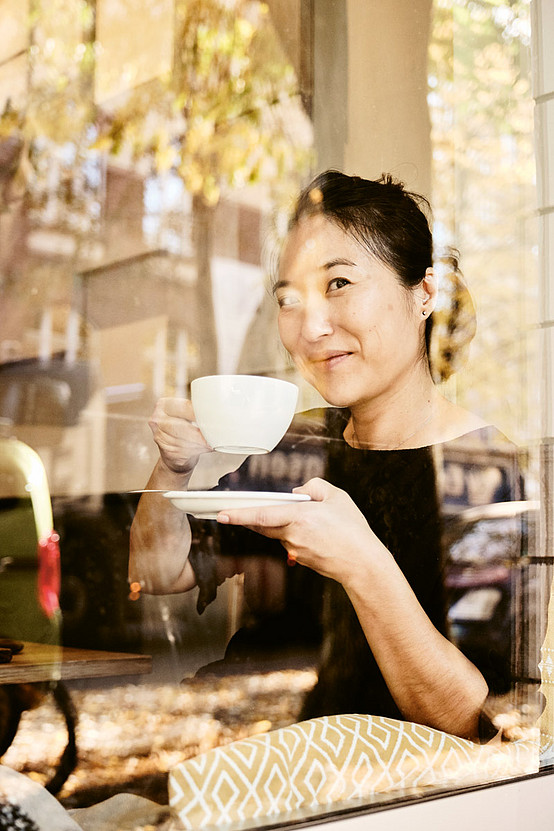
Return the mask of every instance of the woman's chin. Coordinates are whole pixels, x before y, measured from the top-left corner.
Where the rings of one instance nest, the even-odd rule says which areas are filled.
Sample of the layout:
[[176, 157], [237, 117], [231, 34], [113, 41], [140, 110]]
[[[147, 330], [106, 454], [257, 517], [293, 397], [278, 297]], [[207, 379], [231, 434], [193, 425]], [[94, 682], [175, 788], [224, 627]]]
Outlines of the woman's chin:
[[331, 391], [318, 389], [316, 388], [317, 391], [329, 406], [340, 408], [344, 408], [349, 407], [352, 403], [351, 397], [346, 395]]
[[306, 381], [310, 384], [329, 406], [340, 408], [349, 407], [356, 402], [358, 390], [353, 389], [353, 383], [339, 383], [339, 379], [333, 379], [317, 377], [310, 373], [306, 373], [302, 375]]

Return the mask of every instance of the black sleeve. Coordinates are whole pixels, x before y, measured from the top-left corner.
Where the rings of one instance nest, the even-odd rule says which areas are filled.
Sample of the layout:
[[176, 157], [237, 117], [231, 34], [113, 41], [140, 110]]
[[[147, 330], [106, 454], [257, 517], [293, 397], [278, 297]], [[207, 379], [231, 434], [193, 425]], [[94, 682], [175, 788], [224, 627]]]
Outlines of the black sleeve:
[[199, 590], [197, 601], [197, 610], [200, 615], [212, 601], [216, 598], [218, 585], [223, 581], [218, 579], [216, 564], [216, 537], [211, 527], [213, 522], [206, 520], [198, 520], [190, 517], [192, 540], [189, 561], [194, 572]]
[[[239, 562], [249, 555], [260, 555], [284, 558], [285, 552], [279, 541], [267, 538], [241, 526], [223, 526], [212, 520], [200, 520], [190, 517], [192, 540], [189, 560], [195, 574], [199, 591], [197, 601], [197, 611], [201, 615], [208, 605], [216, 599], [218, 586], [228, 577], [235, 573], [240, 573]], [[228, 560], [237, 560], [236, 565]]]

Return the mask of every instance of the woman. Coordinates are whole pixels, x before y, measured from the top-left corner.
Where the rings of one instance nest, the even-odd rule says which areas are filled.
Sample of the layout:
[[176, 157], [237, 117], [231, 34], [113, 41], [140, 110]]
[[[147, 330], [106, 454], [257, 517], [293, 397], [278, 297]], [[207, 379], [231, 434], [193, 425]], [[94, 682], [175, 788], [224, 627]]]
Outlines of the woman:
[[[271, 508], [230, 510], [218, 514], [222, 535], [240, 525], [282, 543], [290, 560], [326, 578], [327, 607], [333, 622], [325, 627], [326, 640], [318, 683], [306, 701], [302, 717], [338, 712], [364, 712], [401, 717], [465, 737], [476, 737], [488, 687], [482, 672], [447, 639], [441, 565], [439, 516], [432, 449], [464, 436], [487, 433], [483, 420], [444, 399], [433, 383], [428, 355], [432, 316], [437, 300], [437, 280], [433, 267], [432, 237], [420, 199], [389, 178], [374, 182], [330, 171], [316, 178], [299, 199], [281, 258], [274, 291], [279, 307], [278, 325], [282, 342], [300, 372], [332, 407], [327, 427], [331, 450], [325, 479], [312, 479], [296, 489], [311, 496], [311, 501]], [[146, 591], [180, 592], [202, 583], [198, 561], [189, 556], [191, 533], [187, 518], [161, 498], [142, 498], [132, 531], [130, 579], [139, 580]], [[211, 451], [196, 427], [190, 402], [165, 399], [158, 404], [150, 423], [161, 455], [147, 488], [185, 489], [200, 456]], [[238, 569], [234, 560], [222, 558], [218, 580]]]

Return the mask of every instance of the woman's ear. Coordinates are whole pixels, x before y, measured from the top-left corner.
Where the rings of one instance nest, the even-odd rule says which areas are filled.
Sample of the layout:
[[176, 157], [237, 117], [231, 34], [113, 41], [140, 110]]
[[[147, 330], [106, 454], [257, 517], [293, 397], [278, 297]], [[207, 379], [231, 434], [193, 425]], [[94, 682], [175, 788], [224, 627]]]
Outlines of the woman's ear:
[[422, 317], [428, 317], [434, 310], [437, 302], [438, 290], [438, 282], [433, 267], [426, 268], [425, 275], [415, 292], [417, 307]]

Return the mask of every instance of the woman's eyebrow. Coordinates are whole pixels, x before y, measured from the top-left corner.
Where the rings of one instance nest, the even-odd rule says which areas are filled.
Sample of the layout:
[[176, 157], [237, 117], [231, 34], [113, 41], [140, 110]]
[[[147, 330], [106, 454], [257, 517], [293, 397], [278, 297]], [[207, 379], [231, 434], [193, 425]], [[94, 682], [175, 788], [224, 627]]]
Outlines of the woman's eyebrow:
[[324, 264], [323, 267], [325, 270], [329, 270], [336, 266], [343, 266], [356, 267], [356, 263], [348, 259], [344, 258], [336, 258]]
[[[321, 267], [322, 270], [327, 271], [331, 270], [333, 267], [340, 266], [357, 267], [356, 263], [346, 258], [336, 258], [325, 263]], [[286, 280], [278, 280], [272, 287], [272, 293], [275, 294], [281, 289], [286, 288], [290, 285], [290, 281]]]

